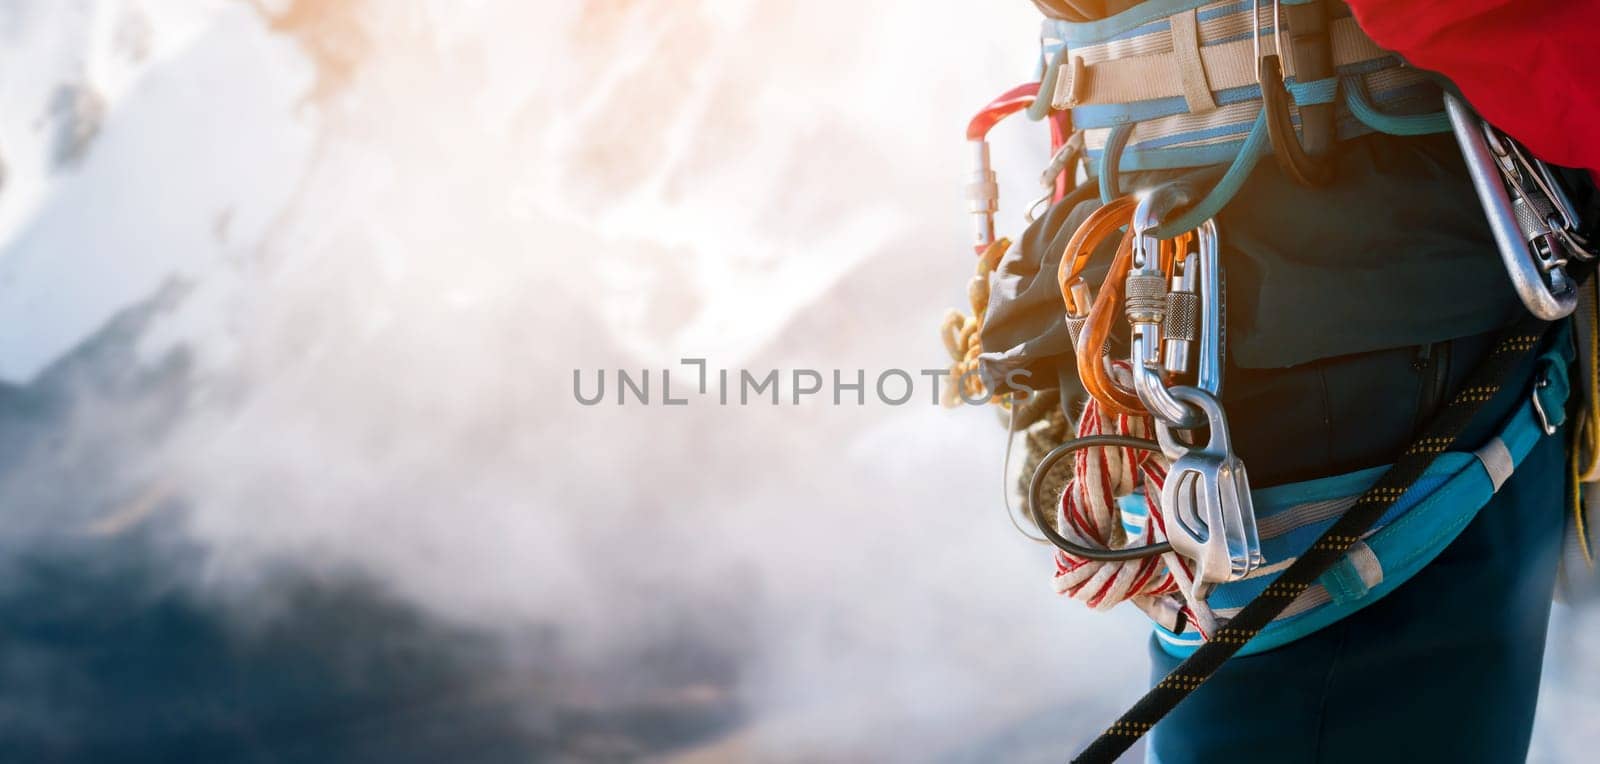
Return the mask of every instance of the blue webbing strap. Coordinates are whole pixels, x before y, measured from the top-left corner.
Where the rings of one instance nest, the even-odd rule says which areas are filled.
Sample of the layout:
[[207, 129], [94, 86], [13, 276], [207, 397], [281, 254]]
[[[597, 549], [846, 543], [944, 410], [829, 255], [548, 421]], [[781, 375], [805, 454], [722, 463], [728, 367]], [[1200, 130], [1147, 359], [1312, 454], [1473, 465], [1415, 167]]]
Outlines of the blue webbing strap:
[[[1548, 349], [1539, 357], [1529, 398], [1510, 415], [1494, 438], [1476, 452], [1452, 451], [1439, 454], [1407, 494], [1396, 501], [1385, 522], [1364, 539], [1365, 553], [1377, 562], [1377, 580], [1366, 580], [1355, 557], [1347, 554], [1318, 578], [1330, 600], [1297, 614], [1278, 617], [1238, 653], [1248, 655], [1281, 646], [1320, 630], [1381, 598], [1409, 580], [1445, 549], [1498, 491], [1500, 486], [1546, 436], [1545, 424], [1558, 427], [1565, 421], [1565, 404], [1570, 392], [1567, 366], [1571, 355], [1570, 324], [1558, 325]], [[1327, 486], [1359, 493], [1376, 477], [1371, 470], [1256, 491], [1262, 500], [1256, 507], [1272, 516], [1273, 497], [1325, 496]], [[1212, 602], [1227, 607], [1254, 599], [1272, 579], [1264, 577], [1221, 585], [1212, 595]], [[1193, 653], [1202, 643], [1197, 634], [1175, 634], [1157, 625], [1158, 644], [1169, 654], [1181, 658]], [[1359, 476], [1361, 487], [1354, 487], [1347, 478]], [[1316, 532], [1323, 524], [1301, 530]]]
[[[1264, 111], [1257, 116], [1248, 135], [1228, 169], [1201, 201], [1172, 220], [1166, 221], [1151, 230], [1156, 238], [1167, 239], [1197, 228], [1206, 220], [1216, 215], [1237, 193], [1267, 148], [1266, 116]], [[1128, 141], [1134, 126], [1125, 123], [1114, 128], [1103, 151], [1098, 181], [1102, 202], [1107, 203], [1121, 193], [1116, 180], [1119, 158]]]
[[1237, 156], [1222, 177], [1200, 202], [1172, 220], [1164, 221], [1149, 233], [1157, 239], [1168, 239], [1197, 228], [1206, 220], [1215, 216], [1237, 193], [1254, 168], [1258, 160], [1268, 149], [1265, 111], [1263, 110], [1257, 117]]
[[[1196, 228], [1206, 220], [1214, 216], [1236, 195], [1262, 155], [1268, 150], [1265, 110], [1257, 117], [1237, 156], [1221, 179], [1200, 202], [1176, 218], [1158, 225], [1150, 234], [1156, 237], [1166, 239]], [[1342, 79], [1350, 110], [1360, 120], [1377, 131], [1398, 135], [1419, 135], [1443, 132], [1450, 128], [1444, 113], [1400, 116], [1380, 113], [1367, 100], [1359, 77], [1347, 76]], [[1102, 155], [1101, 189], [1103, 201], [1110, 201], [1105, 195], [1116, 185], [1108, 183], [1106, 169], [1114, 170], [1118, 163], [1110, 157], [1122, 153], [1132, 127], [1120, 125], [1113, 132]], [[1304, 91], [1308, 100], [1302, 101], [1296, 93], [1296, 103], [1318, 103], [1319, 98], [1333, 99], [1339, 83], [1333, 77], [1304, 83], [1295, 83], [1290, 88]]]
[[[1196, 228], [1207, 219], [1213, 217], [1236, 195], [1262, 155], [1267, 152], [1266, 116], [1264, 110], [1257, 117], [1239, 152], [1224, 175], [1199, 203], [1172, 220], [1165, 221], [1151, 232], [1154, 237], [1166, 239]], [[1439, 133], [1449, 129], [1448, 120], [1442, 112], [1422, 115], [1391, 115], [1377, 111], [1366, 98], [1364, 86], [1358, 77], [1345, 76], [1343, 84], [1347, 103], [1353, 115], [1373, 129], [1387, 134], [1409, 136]], [[1132, 124], [1122, 124], [1113, 129], [1102, 154], [1100, 180], [1102, 201], [1107, 202], [1117, 194], [1117, 183], [1112, 179], [1132, 131]], [[1309, 98], [1319, 98], [1338, 85], [1332, 78], [1295, 85], [1305, 89]]]
[[1285, 87], [1297, 106], [1331, 103], [1336, 99], [1338, 84], [1338, 77], [1331, 76], [1325, 78], [1303, 82], [1290, 80], [1285, 82]]
[[1199, 647], [1072, 760], [1075, 764], [1110, 764], [1181, 703], [1310, 588], [1321, 574], [1344, 557], [1423, 474], [1437, 453], [1427, 444], [1455, 444], [1485, 402], [1510, 384], [1522, 385], [1512, 378], [1522, 370], [1528, 353], [1537, 347], [1549, 324], [1530, 316], [1501, 332], [1491, 351], [1447, 404], [1439, 409], [1417, 440], [1417, 446], [1404, 452], [1363, 495], [1300, 556], [1288, 565], [1261, 595], [1252, 600]]
[[1346, 76], [1343, 80], [1346, 104], [1350, 112], [1361, 122], [1376, 131], [1397, 136], [1414, 136], [1448, 132], [1451, 128], [1446, 114], [1442, 111], [1429, 114], [1411, 115], [1394, 115], [1381, 112], [1368, 99], [1364, 85], [1358, 77]]

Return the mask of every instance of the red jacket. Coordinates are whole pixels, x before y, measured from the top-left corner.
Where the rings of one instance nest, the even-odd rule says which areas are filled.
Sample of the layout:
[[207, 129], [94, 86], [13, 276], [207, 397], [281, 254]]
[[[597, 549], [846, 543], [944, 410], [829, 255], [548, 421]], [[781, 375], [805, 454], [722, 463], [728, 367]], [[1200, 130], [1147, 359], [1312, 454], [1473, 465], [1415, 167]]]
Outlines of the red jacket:
[[1377, 44], [1398, 53], [1416, 67], [1439, 72], [1455, 83], [1477, 111], [1492, 124], [1524, 143], [1535, 155], [1555, 164], [1600, 172], [1600, 60], [1595, 49], [1600, 22], [1600, 0], [1347, 0], [1360, 25]]

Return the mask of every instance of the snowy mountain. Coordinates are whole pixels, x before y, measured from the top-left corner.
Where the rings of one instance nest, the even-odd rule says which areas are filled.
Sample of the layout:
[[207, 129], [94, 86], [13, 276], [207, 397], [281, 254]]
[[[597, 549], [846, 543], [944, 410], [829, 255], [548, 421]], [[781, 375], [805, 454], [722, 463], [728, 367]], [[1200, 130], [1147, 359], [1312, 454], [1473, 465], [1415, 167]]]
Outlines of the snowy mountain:
[[[926, 369], [946, 362], [935, 332], [945, 307], [962, 304], [971, 263], [960, 190], [967, 113], [1031, 73], [1036, 14], [1028, 4], [592, 0], [583, 3], [20, 0], [0, 10], [0, 160], [0, 512], [0, 614], [25, 623], [0, 645], [0, 707], [46, 710], [0, 717], [0, 758], [89, 757], [141, 747], [151, 759], [260, 753], [293, 759], [622, 759], [668, 753], [699, 761], [764, 759], [1059, 760], [1142, 688], [1144, 627], [1136, 614], [1090, 615], [1049, 595], [1049, 556], [1013, 534], [999, 505], [1001, 431], [990, 412], [918, 405], [579, 406], [572, 373], [674, 367], [687, 356], [727, 369]], [[1043, 157], [1035, 124], [1006, 124], [995, 135], [1011, 231]]]

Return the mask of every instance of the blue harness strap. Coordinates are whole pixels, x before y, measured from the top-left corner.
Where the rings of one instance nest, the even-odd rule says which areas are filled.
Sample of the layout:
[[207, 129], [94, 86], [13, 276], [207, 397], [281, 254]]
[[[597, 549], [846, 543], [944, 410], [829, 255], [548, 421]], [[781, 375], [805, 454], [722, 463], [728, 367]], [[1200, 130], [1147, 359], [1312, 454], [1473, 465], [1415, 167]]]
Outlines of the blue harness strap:
[[[1047, 18], [1041, 34], [1041, 97], [1030, 107], [1029, 116], [1039, 120], [1047, 115], [1063, 69], [1074, 69], [1072, 80], [1093, 79], [1095, 65], [1142, 60], [1188, 51], [1194, 68], [1185, 75], [1200, 91], [1189, 95], [1128, 94], [1114, 102], [1075, 103], [1069, 107], [1073, 126], [1084, 133], [1086, 161], [1092, 175], [1099, 177], [1103, 195], [1115, 195], [1118, 173], [1231, 165], [1229, 177], [1247, 175], [1258, 157], [1263, 108], [1262, 88], [1254, 82], [1232, 80], [1218, 85], [1201, 60], [1255, 41], [1265, 50], [1273, 46], [1276, 30], [1269, 18], [1263, 25], [1250, 2], [1239, 0], [1149, 0], [1103, 20], [1077, 23]], [[1302, 82], [1290, 77], [1283, 82], [1292, 99], [1289, 122], [1299, 129], [1299, 105], [1336, 104], [1334, 128], [1338, 140], [1349, 140], [1376, 132], [1409, 135], [1446, 132], [1438, 85], [1394, 56], [1373, 46], [1337, 67], [1336, 76]], [[1210, 194], [1206, 208], [1212, 213], [1230, 198], [1234, 189], [1225, 184]], [[1348, 9], [1336, 3], [1333, 16], [1348, 23]], [[1188, 227], [1163, 226], [1163, 239]]]
[[[1304, 637], [1379, 600], [1418, 573], [1456, 538], [1542, 439], [1553, 433], [1564, 421], [1570, 386], [1567, 366], [1574, 356], [1570, 324], [1555, 330], [1550, 347], [1539, 357], [1529, 397], [1505, 421], [1497, 434], [1473, 452], [1442, 451], [1449, 444], [1418, 442], [1411, 447], [1424, 455], [1436, 447], [1440, 452], [1424, 473], [1355, 546], [1240, 651], [1241, 656], [1266, 651]], [[1231, 617], [1272, 583], [1378, 479], [1387, 466], [1252, 491], [1266, 564], [1249, 578], [1217, 587], [1207, 600], [1219, 618]], [[1177, 633], [1157, 625], [1155, 633], [1162, 650], [1175, 657], [1186, 657], [1204, 642], [1194, 631]], [[1143, 527], [1144, 497], [1135, 495], [1121, 499], [1124, 526], [1131, 530]]]

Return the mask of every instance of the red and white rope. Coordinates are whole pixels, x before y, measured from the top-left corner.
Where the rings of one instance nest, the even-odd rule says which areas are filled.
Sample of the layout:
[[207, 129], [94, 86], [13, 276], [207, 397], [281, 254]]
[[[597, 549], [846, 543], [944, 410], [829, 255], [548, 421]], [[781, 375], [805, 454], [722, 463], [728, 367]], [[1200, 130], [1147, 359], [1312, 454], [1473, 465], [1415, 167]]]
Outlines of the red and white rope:
[[[1073, 453], [1074, 474], [1063, 490], [1056, 518], [1059, 533], [1080, 545], [1114, 550], [1166, 541], [1160, 495], [1168, 464], [1162, 453], [1123, 447], [1092, 447]], [[1054, 589], [1096, 610], [1105, 610], [1128, 600], [1171, 629], [1180, 609], [1207, 636], [1215, 622], [1205, 604], [1184, 601], [1193, 573], [1189, 561], [1174, 553], [1118, 562], [1096, 561], [1076, 557], [1057, 550]], [[1078, 423], [1077, 438], [1110, 433], [1149, 439], [1154, 436], [1151, 418], [1106, 413], [1091, 399]], [[1141, 531], [1131, 538], [1125, 529], [1117, 499], [1142, 489], [1147, 514]]]

